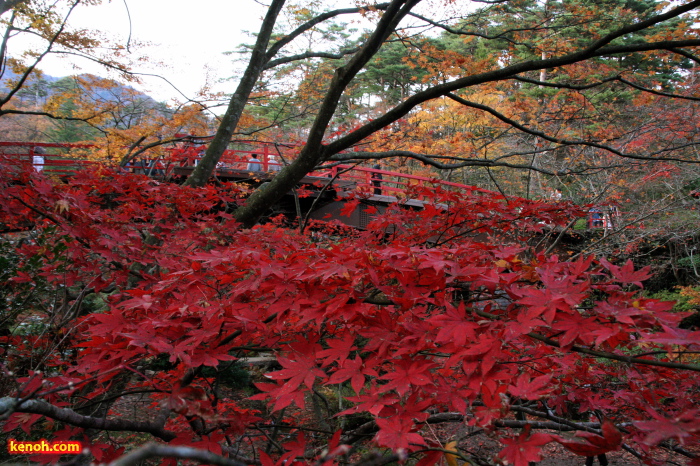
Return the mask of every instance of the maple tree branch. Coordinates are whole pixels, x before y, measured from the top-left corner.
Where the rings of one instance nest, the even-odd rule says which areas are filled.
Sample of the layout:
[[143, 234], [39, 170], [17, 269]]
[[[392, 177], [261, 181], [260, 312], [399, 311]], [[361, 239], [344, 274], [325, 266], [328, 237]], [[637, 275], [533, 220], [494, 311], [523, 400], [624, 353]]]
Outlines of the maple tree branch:
[[697, 56], [679, 48], [669, 48], [668, 50], [672, 52], [687, 58], [696, 63], [700, 64], [700, 57]]
[[513, 79], [517, 81], [540, 86], [554, 88], [558, 88], [574, 90], [589, 90], [614, 81], [618, 80], [619, 76], [609, 77], [593, 83], [583, 85], [579, 85], [564, 83], [557, 83], [546, 81], [542, 81], [535, 79], [522, 76], [514, 76]]
[[608, 83], [617, 81], [627, 85], [640, 91], [660, 96], [683, 100], [700, 101], [700, 97], [691, 96], [664, 92], [642, 86], [632, 82], [619, 76], [610, 77], [597, 82], [585, 85], [578, 85], [563, 83], [555, 83], [528, 78], [526, 77], [518, 76], [513, 79], [518, 81], [545, 87], [574, 90], [588, 90]]
[[[672, 362], [643, 359], [629, 356], [625, 356], [598, 350], [593, 350], [576, 345], [573, 345], [570, 350], [596, 357], [615, 360], [629, 364], [639, 364], [676, 369], [700, 372], [700, 365], [676, 363]], [[526, 335], [554, 347], [561, 347], [560, 343], [542, 335], [532, 332]]]
[[[600, 49], [615, 39], [619, 38], [631, 33], [638, 32], [665, 21], [679, 16], [684, 13], [688, 12], [700, 6], [700, 0], [695, 0], [684, 4], [660, 14], [634, 24], [625, 26], [602, 37], [581, 52], [586, 54]], [[629, 46], [620, 46], [620, 48], [625, 48]], [[667, 46], [662, 48], [668, 49]]]
[[26, 400], [19, 403], [17, 399], [10, 397], [0, 398], [0, 416], [14, 412], [38, 414], [79, 427], [91, 429], [100, 429], [110, 431], [126, 431], [147, 433], [166, 441], [176, 439], [176, 434], [164, 429], [164, 424], [158, 424], [122, 419], [113, 419], [99, 418], [82, 415], [68, 408], [60, 408], [41, 400]]
[[98, 116], [99, 114], [83, 118], [75, 117], [71, 117], [55, 115], [47, 112], [39, 111], [24, 110], [12, 109], [0, 109], [0, 115], [25, 115], [44, 116], [56, 120], [73, 121], [77, 121], [89, 123], [89, 120], [94, 118]]
[[[593, 423], [589, 422], [581, 423], [577, 423], [553, 416], [549, 422], [545, 421], [537, 421], [508, 419], [494, 420], [495, 427], [514, 428], [522, 428], [529, 425], [534, 428], [564, 431], [574, 431], [583, 430], [594, 433], [600, 434], [599, 423]], [[424, 424], [436, 424], [450, 422], [461, 422], [468, 417], [460, 413], [440, 413], [429, 416]], [[525, 409], [515, 409], [515, 406], [510, 406], [510, 410], [526, 412], [529, 414], [540, 417], [544, 414], [533, 410]]]
[[360, 48], [353, 48], [351, 49], [342, 50], [337, 53], [325, 52], [319, 52], [309, 51], [295, 55], [280, 58], [275, 60], [272, 60], [262, 69], [267, 70], [276, 67], [280, 65], [310, 58], [340, 59], [346, 56], [357, 52]]
[[185, 460], [195, 460], [202, 464], [210, 464], [218, 466], [245, 466], [245, 464], [232, 459], [215, 454], [209, 451], [185, 446], [171, 446], [152, 443], [148, 443], [134, 451], [117, 459], [109, 464], [109, 466], [130, 466], [140, 464], [149, 459], [156, 458], [175, 458]]
[[[676, 363], [672, 362], [643, 359], [629, 356], [625, 356], [603, 351], [594, 350], [577, 345], [572, 345], [569, 350], [596, 357], [620, 361], [629, 364], [638, 364], [699, 372], [700, 372], [700, 365]], [[542, 342], [550, 346], [561, 348], [561, 344], [557, 341], [543, 335], [534, 332], [530, 332], [525, 335]], [[498, 316], [475, 308], [474, 311], [477, 315], [491, 319], [499, 320]]]
[[138, 389], [134, 390], [124, 391], [114, 395], [106, 396], [103, 398], [95, 400], [90, 400], [92, 401], [81, 406], [80, 407], [81, 410], [87, 409], [100, 404], [107, 402], [113, 401], [120, 398], [131, 395], [135, 394], [156, 393], [163, 393], [163, 390], [155, 389]]
[[[324, 153], [328, 157], [355, 145], [372, 134], [404, 117], [415, 107], [427, 101], [444, 96], [455, 91], [487, 83], [513, 79], [525, 72], [560, 67], [580, 62], [591, 58], [644, 51], [663, 50], [676, 47], [700, 46], [700, 39], [692, 39], [677, 41], [665, 41], [605, 47], [599, 46], [591, 47], [559, 57], [528, 60], [500, 68], [460, 78], [428, 88], [414, 94], [382, 115], [370, 121], [359, 128], [335, 140], [324, 147]], [[678, 11], [677, 14], [700, 5], [700, 0], [695, 0], [689, 8], [686, 4], [681, 10], [675, 9], [655, 18], [663, 17], [660, 21], [670, 18], [669, 13]], [[611, 36], [610, 40], [617, 38]], [[630, 28], [621, 28], [625, 30]]]
[[505, 123], [527, 134], [533, 135], [554, 143], [569, 146], [575, 145], [591, 147], [607, 151], [620, 157], [638, 160], [653, 161], [671, 161], [687, 163], [700, 163], [700, 160], [691, 160], [673, 157], [654, 157], [625, 153], [618, 150], [610, 146], [594, 142], [583, 140], [569, 140], [552, 136], [538, 130], [529, 128], [504, 115], [496, 110], [488, 106], [469, 101], [452, 93], [446, 93], [447, 97], [465, 106], [481, 110], [490, 114]]
[[[267, 52], [267, 61], [271, 60], [281, 49], [302, 34], [310, 30], [317, 25], [328, 19], [345, 14], [359, 13], [368, 9], [360, 7], [361, 8], [353, 8], [337, 9], [320, 14], [298, 27], [293, 31], [281, 38], [270, 47]], [[380, 3], [382, 4], [373, 5], [373, 8], [380, 10], [386, 9], [391, 3]]]
[[[278, 110], [276, 114], [269, 123], [263, 126], [258, 126], [252, 129], [238, 131], [233, 135], [244, 135], [249, 136], [274, 127], [289, 121], [293, 121], [298, 118], [308, 114], [316, 102], [310, 103], [299, 109], [294, 109], [292, 114], [283, 118], [279, 118], [287, 108], [287, 103], [293, 99], [290, 95], [284, 102], [284, 104]], [[265, 105], [261, 105], [261, 109], [265, 107]], [[275, 142], [275, 144], [280, 144], [280, 143]], [[233, 139], [231, 142], [235, 142]]]
[[516, 406], [510, 405], [510, 410], [549, 420], [554, 423], [559, 424], [561, 427], [554, 430], [579, 430], [589, 432], [600, 435], [601, 434], [600, 423], [586, 422], [577, 423], [561, 417], [553, 415], [547, 412], [539, 411], [522, 406]]
[[618, 81], [636, 89], [644, 92], [664, 97], [667, 97], [676, 99], [696, 101], [700, 101], [700, 97], [697, 97], [663, 92], [641, 86], [623, 78], [619, 76], [615, 79]]
[[345, 169], [336, 171], [336, 172], [331, 179], [330, 177], [321, 189], [309, 208], [303, 219], [300, 223], [299, 229], [300, 233], [304, 233], [309, 221], [310, 217], [316, 206], [321, 199], [323, 194], [330, 188], [332, 187], [334, 182], [343, 174], [356, 168], [356, 166], [352, 166]]
[[[554, 175], [556, 174], [543, 168], [533, 167], [531, 165], [515, 164], [488, 159], [467, 159], [451, 156], [433, 156], [414, 152], [406, 150], [392, 150], [381, 152], [357, 152], [336, 154], [328, 158], [327, 161], [336, 162], [359, 160], [374, 160], [387, 158], [404, 157], [413, 159], [442, 170], [454, 169], [466, 167], [504, 167], [509, 168], [534, 170], [549, 175]], [[461, 163], [452, 163], [450, 164], [438, 162], [437, 158], [457, 160], [461, 160]]]
[[[474, 31], [468, 31], [461, 29], [457, 29], [430, 19], [414, 12], [411, 12], [410, 15], [444, 31], [454, 35], [463, 36], [476, 37], [488, 40], [501, 40], [514, 45], [526, 45], [521, 42], [516, 41], [506, 35], [519, 32], [529, 32], [553, 29], [549, 27], [541, 27], [549, 21], [549, 18], [543, 20], [539, 23], [525, 28], [512, 28], [495, 35], [490, 35]], [[501, 2], [492, 2], [496, 4]]]
[[75, 1], [68, 10], [58, 30], [48, 40], [48, 44], [45, 49], [41, 54], [37, 55], [33, 62], [26, 69], [22, 74], [17, 82], [0, 101], [0, 108], [9, 102], [24, 86], [24, 85], [38, 65], [51, 51], [66, 27], [68, 19], [80, 1]]

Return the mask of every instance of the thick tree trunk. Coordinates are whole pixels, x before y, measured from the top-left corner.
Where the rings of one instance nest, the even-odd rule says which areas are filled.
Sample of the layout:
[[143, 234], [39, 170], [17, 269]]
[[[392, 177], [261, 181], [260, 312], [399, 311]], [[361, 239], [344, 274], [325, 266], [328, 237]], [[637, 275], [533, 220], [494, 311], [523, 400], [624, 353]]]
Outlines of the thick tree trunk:
[[307, 141], [296, 160], [286, 167], [269, 183], [260, 188], [249, 197], [244, 206], [240, 207], [234, 214], [237, 220], [247, 227], [253, 226], [271, 205], [292, 189], [302, 178], [330, 155], [323, 144], [323, 138], [344, 91], [357, 74], [376, 53], [398, 24], [421, 0], [393, 0], [387, 7], [374, 32], [362, 47], [346, 65], [336, 70], [327, 90], [323, 101], [311, 127]]
[[205, 155], [187, 180], [185, 184], [192, 186], [203, 186], [207, 181], [227, 147], [235, 130], [252, 91], [269, 58], [267, 54], [267, 47], [278, 16], [286, 0], [273, 0], [262, 23], [249, 63], [237, 88], [230, 100], [229, 105], [213, 139], [208, 148]]

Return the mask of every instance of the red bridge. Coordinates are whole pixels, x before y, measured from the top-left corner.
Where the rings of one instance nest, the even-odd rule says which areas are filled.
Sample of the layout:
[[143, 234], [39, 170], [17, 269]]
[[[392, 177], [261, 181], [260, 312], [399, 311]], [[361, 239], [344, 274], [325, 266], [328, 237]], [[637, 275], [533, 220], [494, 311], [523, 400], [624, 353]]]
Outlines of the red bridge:
[[[365, 228], [370, 218], [366, 211], [371, 206], [381, 210], [401, 197], [410, 186], [428, 184], [439, 185], [467, 192], [489, 192], [471, 186], [445, 181], [356, 165], [339, 164], [321, 167], [301, 180], [300, 186], [310, 192], [309, 196], [299, 199], [290, 193], [273, 209], [277, 213], [296, 214], [300, 207], [302, 215], [309, 212], [312, 219], [334, 218], [354, 227]], [[273, 178], [282, 167], [293, 160], [299, 148], [275, 144], [252, 142], [237, 143], [241, 148], [226, 150], [218, 164], [214, 175], [221, 181], [243, 182], [257, 186]], [[0, 155], [10, 159], [14, 164], [32, 166], [35, 170], [65, 178], [72, 176], [75, 172], [97, 164], [110, 164], [110, 161], [91, 161], [88, 155], [95, 146], [84, 144], [37, 143], [27, 142], [0, 142]], [[165, 148], [156, 156], [138, 157], [119, 170], [144, 174], [160, 180], [177, 182], [186, 179], [206, 151], [206, 144], [188, 142]], [[351, 192], [363, 194], [363, 208], [357, 209], [351, 218], [340, 216], [340, 211]], [[423, 207], [423, 200], [407, 200], [406, 205], [417, 208]], [[111, 164], [118, 166], [119, 160], [114, 160]], [[257, 161], [250, 161], [256, 155]]]

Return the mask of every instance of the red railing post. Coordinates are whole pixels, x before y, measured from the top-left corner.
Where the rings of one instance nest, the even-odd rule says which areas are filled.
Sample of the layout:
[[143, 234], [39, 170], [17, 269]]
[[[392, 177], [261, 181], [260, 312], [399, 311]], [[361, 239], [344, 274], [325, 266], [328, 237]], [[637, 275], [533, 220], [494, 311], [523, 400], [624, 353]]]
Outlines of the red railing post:
[[263, 171], [269, 171], [269, 148], [268, 144], [264, 144], [263, 147]]

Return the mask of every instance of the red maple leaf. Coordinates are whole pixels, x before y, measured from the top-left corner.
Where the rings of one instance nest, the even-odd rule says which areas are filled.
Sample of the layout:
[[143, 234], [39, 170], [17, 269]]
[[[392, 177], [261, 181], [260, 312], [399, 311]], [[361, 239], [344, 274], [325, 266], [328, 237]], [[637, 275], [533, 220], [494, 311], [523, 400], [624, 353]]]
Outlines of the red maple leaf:
[[345, 204], [339, 213], [343, 216], [350, 217], [360, 204], [360, 200], [358, 199], [356, 199], [346, 200]]
[[585, 432], [578, 432], [576, 436], [583, 439], [583, 441], [574, 441], [560, 437], [554, 437], [555, 440], [567, 449], [578, 455], [587, 457], [596, 456], [619, 449], [622, 440], [622, 436], [620, 432], [610, 420], [604, 419], [601, 425], [602, 436], [596, 434]]
[[386, 374], [379, 378], [391, 381], [382, 387], [383, 392], [396, 389], [397, 393], [402, 396], [410, 389], [411, 385], [420, 386], [426, 385], [431, 383], [433, 379], [429, 371], [434, 365], [424, 360], [415, 360], [403, 359], [397, 365], [394, 371]]
[[536, 462], [541, 460], [541, 447], [555, 439], [552, 435], [539, 433], [530, 434], [531, 426], [527, 424], [522, 432], [518, 437], [507, 439], [501, 439], [502, 443], [508, 445], [497, 455], [515, 466], [527, 466], [532, 462]]
[[373, 369], [364, 369], [362, 360], [359, 356], [352, 360], [348, 359], [343, 362], [342, 367], [335, 372], [330, 378], [328, 382], [330, 384], [338, 384], [350, 379], [352, 387], [355, 393], [359, 394], [365, 382], [365, 372], [369, 375], [378, 375]]
[[417, 449], [419, 445], [425, 445], [425, 442], [421, 435], [415, 432], [415, 426], [412, 420], [402, 417], [393, 417], [388, 419], [381, 418], [376, 421], [379, 431], [375, 438], [378, 444], [389, 448], [395, 451], [399, 449], [413, 450]]
[[9, 432], [19, 427], [29, 436], [32, 425], [43, 416], [39, 414], [21, 413], [14, 412], [10, 417], [3, 427], [2, 432]]
[[468, 340], [469, 342], [476, 340], [475, 331], [479, 326], [469, 318], [464, 302], [460, 302], [457, 307], [451, 306], [447, 306], [443, 314], [438, 314], [430, 318], [429, 322], [440, 329], [436, 338], [436, 342], [443, 343], [450, 342], [459, 347], [465, 347]]
[[695, 435], [700, 434], [700, 410], [694, 410], [686, 411], [670, 419], [662, 416], [653, 411], [649, 410], [650, 414], [656, 419], [652, 421], [640, 421], [633, 423], [638, 429], [649, 433], [643, 442], [651, 446], [656, 445], [663, 441], [674, 438], [683, 444], [685, 440]]
[[306, 450], [306, 440], [305, 436], [303, 432], [298, 432], [295, 440], [287, 442], [282, 445], [287, 452], [279, 458], [279, 464], [293, 464], [296, 458], [303, 458]]
[[[316, 377], [325, 377], [325, 373], [321, 369], [317, 367], [315, 358], [309, 355], [300, 352], [296, 352], [289, 356], [294, 359], [291, 359], [279, 356], [278, 361], [284, 369], [279, 371], [273, 372], [266, 376], [274, 380], [286, 380], [285, 384], [287, 391], [295, 391], [303, 382], [307, 388], [312, 389], [314, 381]], [[309, 348], [305, 348], [304, 352], [313, 351]]]
[[321, 367], [326, 367], [336, 361], [341, 364], [346, 360], [350, 352], [354, 349], [356, 349], [354, 345], [354, 336], [350, 334], [346, 334], [342, 338], [332, 339], [327, 341], [329, 348], [322, 350], [317, 353], [317, 357], [325, 359]]
[[618, 281], [624, 284], [633, 284], [642, 287], [642, 282], [650, 277], [650, 267], [645, 267], [637, 271], [634, 270], [634, 266], [631, 260], [629, 260], [621, 267], [616, 266], [607, 261], [605, 258], [601, 258], [600, 263], [611, 272], [612, 276]]
[[534, 400], [539, 398], [555, 387], [550, 385], [551, 375], [546, 375], [538, 377], [532, 378], [526, 373], [521, 373], [516, 381], [515, 385], [510, 385], [508, 388], [509, 393], [513, 396], [529, 400]]

